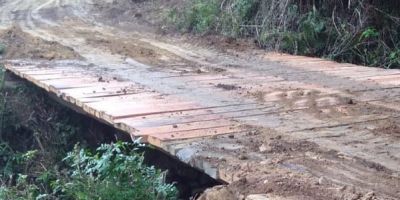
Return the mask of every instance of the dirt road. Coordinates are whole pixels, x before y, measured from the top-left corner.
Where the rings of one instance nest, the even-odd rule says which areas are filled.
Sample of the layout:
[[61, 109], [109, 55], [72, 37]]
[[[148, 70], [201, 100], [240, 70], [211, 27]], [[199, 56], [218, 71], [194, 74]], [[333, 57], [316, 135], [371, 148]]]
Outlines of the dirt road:
[[[186, 38], [162, 35], [152, 24], [160, 22], [158, 17], [146, 17], [150, 14], [163, 11], [157, 3], [165, 7], [176, 2], [150, 1], [120, 5], [111, 1], [57, 0], [1, 0], [0, 5], [0, 28], [7, 29], [15, 24], [34, 38], [55, 42], [61, 47], [50, 50], [54, 52], [67, 47], [69, 63], [76, 63], [76, 71], [83, 70], [96, 76], [128, 81], [139, 84], [148, 90], [166, 96], [173, 96], [207, 107], [238, 105], [216, 111], [222, 119], [193, 118], [191, 124], [208, 124], [208, 127], [181, 129], [195, 131], [220, 127], [222, 123], [235, 124], [242, 131], [210, 137], [173, 140], [158, 145], [184, 161], [205, 171], [211, 175], [229, 182], [229, 186], [215, 189], [209, 193], [208, 199], [240, 199], [249, 194], [270, 194], [272, 199], [400, 199], [400, 71], [367, 68], [346, 64], [338, 64], [325, 60], [266, 53], [260, 50], [240, 47], [230, 41], [224, 49], [218, 43], [215, 47], [201, 44], [202, 39], [191, 41]], [[172, 122], [160, 114], [150, 119], [142, 118], [137, 128], [150, 132], [159, 131], [151, 125], [166, 126]], [[57, 55], [41, 57], [47, 59], [58, 59], [64, 57]], [[184, 127], [190, 122], [186, 121], [173, 128]], [[55, 61], [50, 61], [49, 65], [57, 65]], [[12, 55], [19, 59], [25, 56]], [[22, 48], [32, 48], [28, 44]]]

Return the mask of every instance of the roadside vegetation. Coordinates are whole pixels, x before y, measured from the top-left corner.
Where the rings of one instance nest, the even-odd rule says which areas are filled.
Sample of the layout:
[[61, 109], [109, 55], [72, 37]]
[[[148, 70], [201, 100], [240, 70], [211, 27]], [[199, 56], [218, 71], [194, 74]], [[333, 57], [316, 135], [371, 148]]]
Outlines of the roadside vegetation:
[[177, 199], [177, 188], [172, 184], [166, 183], [165, 179], [166, 173], [144, 164], [143, 145], [137, 141], [132, 143], [118, 142], [109, 143], [112, 139], [98, 133], [90, 133], [94, 130], [91, 122], [83, 123], [84, 119], [71, 111], [61, 107], [53, 101], [42, 91], [31, 86], [10, 81], [5, 85], [4, 71], [1, 71], [0, 106], [0, 200], [30, 200], [75, 199], [79, 200], [110, 199], [164, 200]]
[[396, 0], [381, 1], [377, 0], [259, 0], [189, 0], [183, 7], [171, 10], [168, 19], [178, 30], [200, 34], [220, 34], [232, 38], [245, 38], [254, 39], [258, 46], [271, 50], [276, 50], [293, 54], [300, 55], [323, 57], [341, 62], [349, 62], [363, 65], [387, 68], [400, 68], [400, 2]]

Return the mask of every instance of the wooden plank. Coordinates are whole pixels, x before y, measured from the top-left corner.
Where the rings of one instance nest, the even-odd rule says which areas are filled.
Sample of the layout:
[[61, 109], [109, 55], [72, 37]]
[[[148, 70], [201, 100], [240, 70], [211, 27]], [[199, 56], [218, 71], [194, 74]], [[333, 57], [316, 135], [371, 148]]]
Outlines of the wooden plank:
[[216, 120], [204, 122], [204, 121], [199, 122], [183, 123], [179, 123], [171, 125], [162, 125], [156, 126], [158, 125], [150, 126], [141, 126], [143, 127], [138, 126], [134, 127], [139, 131], [134, 134], [137, 136], [149, 135], [158, 134], [163, 134], [176, 133], [184, 131], [189, 131], [205, 129], [212, 127], [232, 126], [235, 124], [233, 121], [224, 119], [218, 119]]
[[116, 82], [110, 83], [103, 83], [99, 82], [99, 83], [89, 87], [77, 88], [63, 89], [59, 89], [61, 93], [67, 96], [72, 96], [75, 98], [93, 98], [110, 95], [116, 94], [123, 95], [129, 93], [141, 93], [146, 91], [140, 86], [129, 83], [114, 83]]
[[162, 147], [164, 142], [175, 140], [183, 140], [197, 138], [202, 138], [219, 135], [230, 134], [237, 133], [243, 130], [243, 128], [236, 126], [224, 126], [220, 127], [216, 127], [204, 129], [194, 130], [185, 131], [173, 133], [161, 134], [154, 134], [142, 137], [144, 142], [147, 142], [159, 147]]
[[[61, 90], [66, 89], [83, 88], [100, 86], [113, 83], [117, 81], [104, 82], [100, 82], [99, 83], [98, 78], [94, 77], [86, 76], [88, 77], [82, 77], [78, 79], [61, 79], [51, 80], [39, 81], [43, 84], [47, 86], [45, 87], [51, 88], [49, 87], [54, 88], [54, 90], [59, 94]], [[38, 82], [38, 81], [35, 80], [31, 82]]]
[[199, 109], [204, 108], [192, 102], [181, 102], [165, 104], [164, 102], [160, 101], [155, 101], [151, 102], [127, 102], [123, 104], [116, 103], [102, 102], [88, 103], [84, 105], [84, 110], [92, 113], [96, 113], [99, 117], [103, 117], [109, 121], [113, 121], [115, 119], [138, 116], [144, 116], [152, 114], [164, 113], [182, 111], [195, 109]]
[[44, 70], [38, 71], [34, 70], [36, 71], [30, 71], [24, 72], [24, 74], [29, 75], [49, 75], [66, 74], [64, 75], [69, 74], [78, 74], [84, 72], [82, 71], [73, 71], [57, 70]]
[[[238, 109], [235, 107], [231, 107], [238, 110], [229, 109], [231, 110], [222, 110], [217, 108], [213, 109], [209, 109], [186, 111], [182, 112], [170, 113], [166, 113], [154, 116], [138, 117], [119, 119], [115, 121], [119, 123], [124, 123], [130, 126], [135, 127], [145, 127], [161, 125], [171, 125], [183, 123], [204, 122], [208, 122], [216, 120], [225, 119], [234, 119], [242, 117], [258, 115], [263, 115], [268, 107], [260, 108], [262, 107], [243, 109]], [[225, 109], [227, 107], [221, 107]]]
[[75, 80], [77, 79], [84, 78], [85, 76], [81, 74], [75, 74], [77, 75], [71, 74], [58, 74], [40, 75], [30, 75], [26, 74], [25, 73], [24, 78], [30, 79], [34, 79], [38, 81], [55, 80], [67, 79], [71, 79]]
[[121, 103], [129, 101], [140, 101], [144, 99], [156, 99], [161, 97], [160, 94], [148, 92], [129, 92], [125, 93], [103, 94], [99, 94], [88, 97], [77, 98], [78, 101], [84, 104], [88, 103], [101, 102], [119, 102]]

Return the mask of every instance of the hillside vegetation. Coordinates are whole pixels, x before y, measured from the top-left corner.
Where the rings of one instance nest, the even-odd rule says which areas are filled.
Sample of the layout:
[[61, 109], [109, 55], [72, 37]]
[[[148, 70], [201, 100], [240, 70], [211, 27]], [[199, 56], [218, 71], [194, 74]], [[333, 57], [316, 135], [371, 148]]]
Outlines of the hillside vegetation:
[[179, 30], [202, 34], [219, 34], [234, 38], [252, 38], [261, 47], [268, 49], [281, 51], [293, 54], [322, 57], [342, 62], [348, 62], [365, 65], [388, 68], [400, 68], [400, 1], [394, 0], [381, 1], [377, 0], [191, 0], [184, 4], [184, 9], [175, 9], [170, 12], [169, 19]]

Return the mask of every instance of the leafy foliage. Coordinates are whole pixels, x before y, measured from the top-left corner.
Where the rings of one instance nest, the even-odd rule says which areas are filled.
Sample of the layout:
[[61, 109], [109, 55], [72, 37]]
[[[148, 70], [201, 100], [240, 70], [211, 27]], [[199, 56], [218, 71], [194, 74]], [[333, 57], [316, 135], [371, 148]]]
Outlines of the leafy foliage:
[[172, 184], [166, 184], [164, 180], [164, 174], [153, 167], [148, 167], [143, 164], [143, 155], [136, 153], [141, 144], [137, 143], [125, 143], [119, 142], [114, 144], [104, 144], [99, 147], [94, 154], [76, 147], [73, 152], [69, 153], [65, 160], [71, 168], [70, 175], [67, 179], [61, 181], [61, 185], [57, 184], [56, 188], [60, 190], [67, 196], [73, 199], [78, 199], [82, 200], [91, 199], [145, 199], [175, 199], [177, 195], [177, 191]]
[[231, 37], [247, 37], [254, 38], [261, 47], [283, 51], [287, 53], [324, 57], [340, 61], [387, 68], [400, 68], [400, 59], [399, 55], [400, 39], [400, 14], [399, 10], [400, 2], [395, 0], [382, 1], [344, 0], [308, 0], [302, 1], [288, 0], [191, 0], [182, 11], [174, 10], [170, 16], [173, 22], [182, 30], [203, 34], [210, 33], [217, 33]]
[[[0, 199], [37, 199], [65, 199], [88, 200], [96, 199], [141, 200], [170, 200], [177, 199], [177, 191], [174, 185], [165, 183], [165, 173], [152, 167], [143, 165], [143, 155], [137, 152], [142, 145], [137, 142], [131, 143], [118, 142], [114, 144], [102, 144], [93, 154], [89, 150], [81, 149], [76, 145], [73, 151], [69, 153], [64, 159], [67, 165], [62, 173], [50, 172], [46, 172], [32, 181], [28, 181], [29, 175], [17, 174], [16, 185], [4, 183], [0, 186]], [[47, 191], [43, 190], [39, 185], [48, 184], [51, 189]], [[25, 156], [29, 158], [32, 153], [28, 152]], [[19, 158], [17, 154], [13, 157]]]
[[176, 9], [170, 12], [169, 17], [171, 21], [177, 25], [179, 29], [186, 30], [192, 30], [201, 33], [205, 33], [213, 29], [215, 24], [218, 19], [217, 19], [219, 12], [218, 3], [217, 5], [218, 0], [194, 0], [183, 14]]
[[16, 185], [11, 187], [8, 187], [4, 184], [0, 186], [0, 199], [9, 200], [40, 200], [44, 199], [44, 195], [39, 195], [40, 191], [39, 187], [38, 187], [34, 184], [30, 184], [28, 181], [28, 176], [26, 175], [19, 174], [16, 181]]
[[0, 158], [2, 158], [0, 161], [1, 176], [0, 177], [8, 177], [13, 176], [15, 171], [22, 171], [28, 167], [29, 161], [33, 159], [37, 153], [38, 151], [36, 150], [28, 151], [25, 153], [15, 152], [6, 142], [2, 142], [1, 144], [0, 142]]

